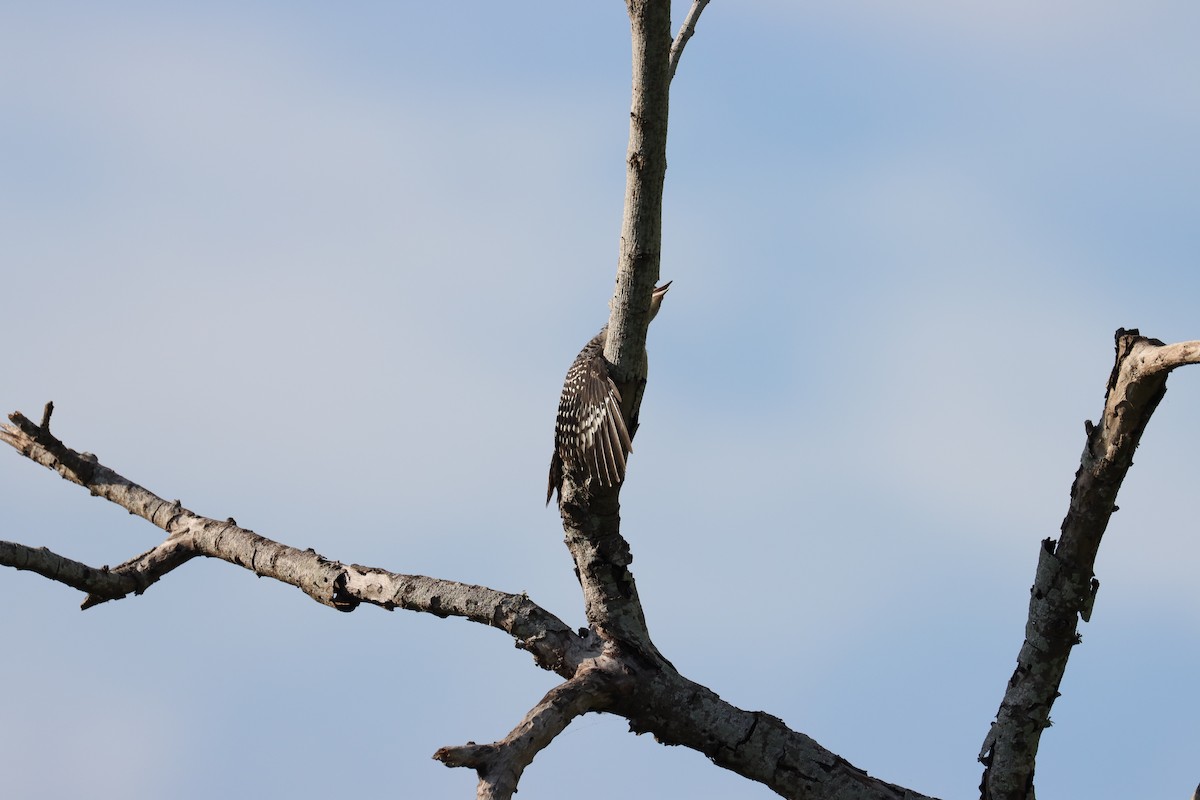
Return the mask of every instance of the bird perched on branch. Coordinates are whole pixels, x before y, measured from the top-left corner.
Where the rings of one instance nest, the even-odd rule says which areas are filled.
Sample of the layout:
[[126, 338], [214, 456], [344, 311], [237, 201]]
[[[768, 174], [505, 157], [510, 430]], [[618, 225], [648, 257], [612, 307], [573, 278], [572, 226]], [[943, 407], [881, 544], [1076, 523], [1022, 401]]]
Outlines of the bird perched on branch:
[[[555, 428], [555, 445], [550, 468], [546, 502], [549, 503], [556, 491], [561, 495], [564, 478], [569, 474], [577, 482], [587, 479], [600, 486], [614, 487], [624, 480], [627, 458], [632, 449], [630, 432], [621, 407], [621, 395], [609, 372], [609, 363], [604, 356], [607, 333], [607, 324], [580, 352], [567, 372], [560, 399]], [[649, 318], [654, 318], [670, 285], [667, 283], [653, 290]]]

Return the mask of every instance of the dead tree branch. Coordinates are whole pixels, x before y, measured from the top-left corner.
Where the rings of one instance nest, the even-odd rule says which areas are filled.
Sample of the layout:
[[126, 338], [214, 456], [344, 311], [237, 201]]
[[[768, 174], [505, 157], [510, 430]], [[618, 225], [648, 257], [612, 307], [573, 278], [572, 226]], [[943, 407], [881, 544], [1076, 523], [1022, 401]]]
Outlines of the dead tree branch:
[[[741, 710], [679, 674], [650, 644], [633, 587], [617, 579], [631, 558], [612, 515], [607, 533], [567, 531], [597, 636], [581, 637], [525, 597], [459, 583], [334, 562], [266, 539], [235, 524], [200, 517], [176, 502], [168, 502], [104, 466], [95, 456], [76, 452], [20, 414], [12, 414], [13, 425], [0, 427], [0, 438], [27, 457], [165, 529], [170, 536], [158, 547], [113, 569], [95, 569], [49, 551], [11, 543], [0, 544], [0, 563], [40, 574], [89, 593], [88, 605], [140, 592], [175, 567], [198, 555], [218, 558], [298, 587], [322, 603], [348, 611], [361, 603], [463, 617], [506, 630], [545, 667], [569, 679], [549, 694], [504, 741], [481, 748], [473, 745], [439, 751], [440, 760], [481, 770], [480, 797], [505, 797], [533, 756], [575, 717], [588, 711], [605, 711], [627, 717], [634, 732], [651, 732], [661, 742], [689, 746], [709, 756], [715, 763], [768, 786], [783, 796], [814, 798], [921, 798], [918, 794], [871, 777], [769, 714]], [[1077, 617], [1087, 616], [1096, 585], [1091, 569], [1118, 490], [1151, 415], [1164, 395], [1169, 370], [1200, 361], [1200, 341], [1169, 345], [1121, 330], [1101, 424], [1088, 426], [1088, 438], [1060, 540], [1044, 544], [1036, 578], [1025, 647], [983, 752], [985, 798], [1031, 796], [1033, 759], [1076, 635]], [[624, 593], [624, 603], [612, 603], [610, 597]]]
[[687, 746], [706, 755], [717, 765], [765, 785], [783, 797], [810, 800], [933, 800], [925, 795], [875, 778], [805, 735], [789, 728], [781, 719], [760, 711], [747, 711], [731, 705], [709, 689], [683, 677], [672, 668], [654, 670], [653, 674], [636, 673], [632, 693], [621, 697], [614, 712], [629, 718], [631, 731], [652, 733], [658, 742]]
[[[29, 459], [161, 528], [168, 536], [160, 545], [114, 568], [95, 568], [41, 548], [0, 541], [0, 565], [31, 571], [88, 593], [84, 607], [141, 593], [196, 556], [220, 559], [296, 587], [319, 603], [347, 613], [362, 604], [464, 618], [505, 631], [544, 668], [566, 679], [543, 697], [505, 738], [491, 744], [444, 747], [433, 756], [443, 764], [476, 769], [480, 799], [512, 798], [525, 768], [574, 718], [589, 712], [615, 713], [628, 720], [633, 733], [652, 733], [659, 742], [693, 748], [719, 765], [788, 797], [815, 800], [927, 800], [926, 796], [874, 778], [770, 714], [740, 709], [680, 674], [653, 644], [632, 572], [632, 551], [620, 530], [619, 485], [597, 489], [566, 483], [559, 492], [565, 539], [580, 581], [589, 629], [578, 634], [527, 597], [463, 583], [338, 562], [263, 537], [228, 520], [209, 519], [158, 496], [100, 463], [96, 456], [72, 450], [50, 432], [53, 403], [47, 403], [39, 426], [18, 412], [0, 430], [0, 439]], [[989, 800], [1032, 800], [1035, 754], [1077, 635], [1077, 620], [1089, 618], [1098, 584], [1093, 573], [1096, 554], [1122, 482], [1147, 423], [1165, 393], [1167, 373], [1178, 366], [1200, 362], [1200, 341], [1170, 345], [1123, 330], [1117, 332], [1117, 354], [1100, 425], [1088, 423], [1086, 444], [1059, 541], [1042, 542], [1024, 646], [980, 756], [984, 766], [982, 793]], [[659, 279], [670, 82], [708, 0], [695, 0], [676, 38], [671, 39], [670, 0], [627, 0], [633, 45], [633, 83], [625, 201], [617, 272], [604, 355], [618, 388], [630, 435], [635, 434], [648, 370], [645, 347], [652, 291]]]
[[[588, 621], [612, 658], [634, 677], [628, 692], [618, 697], [611, 711], [629, 719], [634, 732], [652, 732], [660, 742], [688, 745], [710, 757], [715, 763], [768, 786], [785, 797], [873, 800], [923, 796], [874, 779], [770, 715], [735, 708], [711, 691], [681, 676], [652, 643], [631, 569], [632, 551], [620, 532], [619, 487], [589, 491], [566, 480], [559, 498], [567, 545], [574, 559], [584, 596]], [[705, 3], [695, 3], [674, 49], [671, 38], [670, 3], [666, 0], [629, 0], [633, 53], [633, 90], [624, 214], [616, 282], [604, 354], [620, 390], [630, 432], [636, 434], [639, 408], [648, 370], [645, 353], [651, 293], [659, 278], [662, 198], [666, 165], [666, 142], [671, 71]]]
[[238, 526], [233, 519], [220, 521], [195, 514], [177, 501], [167, 501], [105, 466], [91, 453], [78, 453], [16, 411], [9, 417], [13, 424], [0, 426], [0, 439], [26, 457], [168, 532], [168, 538], [155, 548], [114, 568], [94, 568], [46, 550], [13, 543], [0, 544], [0, 564], [32, 571], [89, 593], [83, 608], [140, 593], [175, 568], [198, 556], [217, 558], [299, 588], [316, 601], [342, 611], [352, 611], [361, 603], [449, 616], [458, 616], [508, 632], [521, 648], [531, 652], [540, 666], [570, 678], [582, 662], [598, 654], [598, 648], [525, 596], [447, 580], [398, 573], [328, 560], [314, 551], [290, 547]]
[[1108, 382], [1104, 411], [1099, 424], [1086, 423], [1087, 439], [1058, 541], [1043, 540], [1031, 597], [1025, 639], [1013, 674], [979, 757], [985, 766], [981, 788], [984, 800], [1032, 800], [1035, 760], [1042, 731], [1049, 726], [1049, 717], [1072, 649], [1080, 640], [1077, 630], [1078, 618], [1088, 622], [1098, 585], [1093, 569], [1100, 542], [1113, 512], [1117, 495], [1148, 422], [1165, 394], [1168, 372], [1182, 365], [1200, 363], [1200, 340], [1169, 345], [1139, 335], [1137, 329], [1116, 331], [1116, 361]]
[[516, 792], [520, 777], [536, 755], [547, 746], [579, 715], [608, 708], [619, 684], [627, 681], [618, 664], [602, 657], [587, 665], [573, 678], [551, 689], [504, 740], [486, 745], [469, 744], [461, 746], [440, 748], [433, 757], [449, 767], [471, 767], [479, 774], [477, 800], [509, 800]]
[[669, 65], [671, 42], [670, 0], [628, 0], [633, 48], [630, 130], [626, 161], [626, 189], [616, 282], [604, 355], [612, 365], [611, 373], [621, 392], [632, 435], [635, 431], [639, 404], [646, 377], [645, 350], [652, 292], [660, 277], [662, 200], [665, 177], [669, 98]]
[[0, 565], [12, 567], [18, 570], [30, 571], [98, 597], [115, 599], [143, 590], [135, 576], [121, 571], [111, 570], [107, 567], [95, 568], [55, 553], [44, 547], [36, 548], [13, 542], [0, 541]]
[[[631, 435], [636, 433], [638, 410], [647, 375], [645, 346], [650, 317], [651, 294], [659, 278], [661, 235], [662, 192], [664, 183], [669, 89], [668, 65], [671, 43], [670, 0], [628, 0], [633, 48], [632, 108], [626, 166], [626, 190], [618, 266], [604, 355], [610, 366], [609, 372], [620, 391], [623, 410]], [[611, 647], [641, 654], [650, 664], [664, 661], [651, 642], [629, 563], [633, 562], [630, 547], [620, 534], [619, 486], [581, 488], [568, 479], [560, 491], [560, 506], [566, 538], [583, 590], [587, 619], [593, 631]]]
[[694, 0], [684, 21], [670, 49], [668, 80], [673, 80], [680, 59], [687, 43], [694, 34], [697, 22], [704, 9], [708, 4], [710, 0]]

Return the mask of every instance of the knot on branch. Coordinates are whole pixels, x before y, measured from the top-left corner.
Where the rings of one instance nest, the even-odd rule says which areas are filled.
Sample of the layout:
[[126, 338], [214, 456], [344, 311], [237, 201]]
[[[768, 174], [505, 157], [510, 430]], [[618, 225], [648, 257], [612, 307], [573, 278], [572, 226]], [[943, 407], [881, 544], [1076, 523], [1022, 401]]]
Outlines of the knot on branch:
[[479, 745], [469, 741], [466, 745], [441, 747], [434, 753], [433, 758], [448, 767], [466, 767], [475, 769], [482, 772], [487, 771], [498, 750], [495, 744]]
[[362, 602], [348, 590], [349, 576], [347, 569], [342, 569], [337, 575], [333, 583], [330, 604], [334, 609], [346, 613], [353, 612]]
[[4, 437], [26, 457], [34, 457], [34, 451], [39, 448], [52, 457], [56, 463], [54, 467], [62, 477], [84, 486], [89, 485], [93, 479], [97, 462], [95, 457], [90, 454], [81, 454], [69, 448], [49, 432], [49, 422], [54, 407], [52, 402], [47, 402], [43, 413], [42, 425], [38, 426], [18, 411], [11, 413], [8, 418], [16, 426], [15, 430], [11, 428], [4, 431]]

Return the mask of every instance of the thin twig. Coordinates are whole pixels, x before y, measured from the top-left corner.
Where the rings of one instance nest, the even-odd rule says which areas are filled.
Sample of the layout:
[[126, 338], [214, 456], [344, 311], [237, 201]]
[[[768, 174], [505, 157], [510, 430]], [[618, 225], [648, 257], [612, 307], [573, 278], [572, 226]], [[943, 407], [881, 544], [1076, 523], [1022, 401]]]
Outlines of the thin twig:
[[692, 5], [678, 33], [671, 46], [669, 64], [669, 80], [673, 80], [682, 53], [687, 43], [694, 34], [697, 22], [704, 9], [708, 4], [710, 0], [694, 0]]

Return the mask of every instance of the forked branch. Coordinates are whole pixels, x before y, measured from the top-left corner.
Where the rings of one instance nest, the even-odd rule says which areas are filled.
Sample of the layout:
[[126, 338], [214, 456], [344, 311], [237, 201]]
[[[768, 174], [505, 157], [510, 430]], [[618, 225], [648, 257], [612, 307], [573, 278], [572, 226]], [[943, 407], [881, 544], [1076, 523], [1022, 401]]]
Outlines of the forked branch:
[[114, 568], [95, 568], [41, 548], [14, 543], [0, 543], [0, 564], [30, 571], [89, 593], [83, 608], [141, 593], [172, 570], [197, 556], [217, 558], [299, 588], [318, 602], [342, 611], [351, 611], [361, 603], [464, 618], [506, 631], [516, 639], [517, 646], [532, 653], [540, 666], [570, 678], [583, 661], [598, 654], [598, 647], [526, 597], [468, 584], [331, 561], [311, 550], [301, 550], [272, 540], [237, 525], [233, 519], [221, 521], [197, 515], [177, 501], [168, 501], [101, 464], [94, 455], [75, 451], [17, 411], [9, 416], [12, 424], [0, 426], [0, 439], [29, 459], [163, 529], [169, 536], [158, 546]]
[[[36, 573], [89, 594], [82, 607], [87, 608], [110, 599], [119, 599], [133, 593], [140, 593], [159, 577], [174, 566], [169, 556], [162, 558], [154, 557], [162, 546], [134, 560], [143, 568], [129, 568], [125, 565], [111, 569], [107, 567], [95, 568], [55, 553], [44, 547], [36, 548], [13, 542], [0, 541], [0, 565]], [[170, 539], [163, 545], [174, 544]]]
[[476, 770], [479, 777], [477, 800], [509, 800], [516, 792], [520, 777], [536, 755], [566, 728], [573, 719], [585, 713], [607, 709], [623, 678], [619, 665], [607, 658], [600, 658], [585, 665], [576, 676], [551, 690], [504, 739], [492, 744], [480, 745], [472, 743], [439, 749], [432, 757], [449, 767], [468, 767]]

